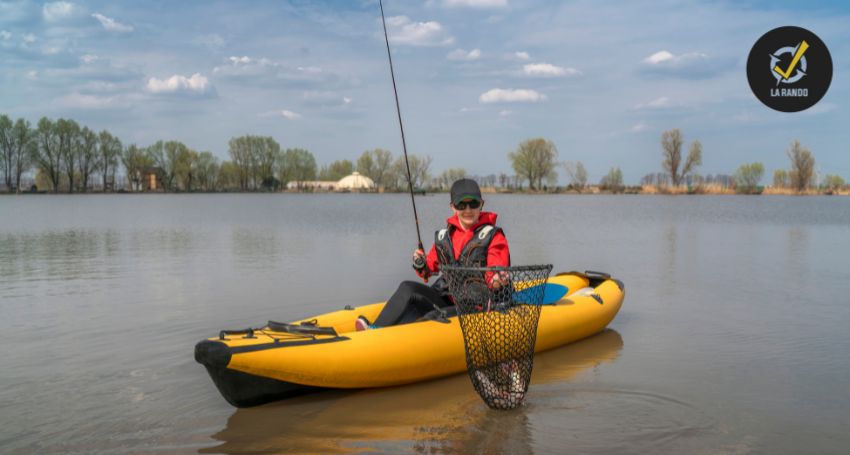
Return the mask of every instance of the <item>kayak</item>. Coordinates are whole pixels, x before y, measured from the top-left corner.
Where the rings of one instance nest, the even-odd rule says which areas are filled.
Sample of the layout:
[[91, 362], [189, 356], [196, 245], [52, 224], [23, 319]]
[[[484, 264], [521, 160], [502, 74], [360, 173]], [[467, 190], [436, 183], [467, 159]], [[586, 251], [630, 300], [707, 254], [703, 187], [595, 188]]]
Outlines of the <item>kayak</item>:
[[[386, 302], [356, 307], [351, 307], [306, 319], [284, 323], [270, 321], [262, 327], [239, 330], [221, 330], [218, 336], [200, 341], [195, 347], [195, 360], [205, 367], [223, 397], [235, 407], [247, 407], [327, 389], [375, 388], [414, 383], [459, 373], [466, 370], [464, 343], [459, 321], [451, 306], [445, 311], [433, 311], [416, 322], [362, 331], [355, 331], [355, 319], [361, 315], [374, 321]], [[614, 319], [622, 304], [625, 293], [623, 283], [602, 272], [562, 272], [548, 279], [545, 291], [548, 300], [542, 305], [535, 347], [536, 352], [546, 351], [599, 333]]]

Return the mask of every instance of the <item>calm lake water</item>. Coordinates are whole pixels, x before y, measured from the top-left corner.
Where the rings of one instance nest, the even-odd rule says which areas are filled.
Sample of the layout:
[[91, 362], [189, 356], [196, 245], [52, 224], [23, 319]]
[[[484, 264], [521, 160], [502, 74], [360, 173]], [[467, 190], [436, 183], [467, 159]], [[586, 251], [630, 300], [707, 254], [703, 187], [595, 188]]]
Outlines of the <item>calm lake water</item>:
[[[624, 308], [605, 333], [537, 357], [532, 386], [522, 409], [509, 412], [490, 411], [476, 395], [465, 375], [391, 389], [329, 392], [237, 411], [225, 402], [193, 355], [194, 343], [223, 329], [263, 325], [268, 319], [287, 320], [386, 299], [400, 280], [413, 278], [408, 259], [416, 241], [408, 195], [190, 195], [0, 196], [0, 328], [4, 341], [0, 387], [0, 451], [7, 453], [231, 453], [379, 451], [530, 453], [848, 453], [850, 435], [850, 197], [619, 196], [489, 196], [486, 208], [499, 213], [515, 264], [553, 263], [556, 271], [605, 270], [626, 283]], [[449, 213], [447, 195], [417, 197], [424, 242], [429, 246]]]

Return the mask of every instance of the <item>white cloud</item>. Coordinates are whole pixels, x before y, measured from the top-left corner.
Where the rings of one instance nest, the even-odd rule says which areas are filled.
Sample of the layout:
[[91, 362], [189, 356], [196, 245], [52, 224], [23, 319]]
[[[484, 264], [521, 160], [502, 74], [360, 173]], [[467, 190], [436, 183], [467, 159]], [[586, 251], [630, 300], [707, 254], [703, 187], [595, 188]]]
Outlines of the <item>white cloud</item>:
[[657, 52], [648, 57], [643, 60], [644, 63], [653, 64], [658, 64], [662, 62], [670, 60], [674, 58], [673, 54], [665, 50]]
[[390, 43], [398, 45], [425, 46], [443, 46], [448, 45], [454, 42], [454, 38], [445, 31], [440, 23], [435, 21], [421, 22], [413, 22], [406, 16], [393, 16], [386, 19]]
[[301, 114], [299, 114], [289, 110], [284, 109], [282, 110], [271, 111], [259, 114], [260, 117], [280, 117], [284, 118], [288, 120], [295, 120], [301, 118]]
[[699, 52], [691, 52], [678, 55], [673, 54], [666, 50], [662, 50], [651, 55], [642, 60], [643, 63], [649, 65], [666, 65], [677, 66], [689, 64], [693, 64], [706, 61], [709, 57], [707, 54]]
[[669, 98], [663, 96], [653, 100], [646, 104], [646, 107], [655, 108], [662, 108], [672, 106]]
[[320, 67], [312, 66], [305, 66], [292, 68], [264, 57], [259, 58], [245, 55], [241, 56], [229, 56], [226, 63], [213, 69], [214, 74], [231, 78], [252, 78], [258, 81], [276, 84], [282, 80], [309, 84], [332, 80], [337, 76]]
[[0, 39], [4, 40], [5, 41], [11, 39], [12, 35], [11, 33], [5, 30], [0, 30]]
[[447, 54], [447, 58], [450, 60], [460, 60], [471, 61], [479, 59], [481, 56], [481, 50], [476, 48], [468, 52], [463, 49], [457, 49]]
[[221, 74], [227, 76], [246, 76], [273, 75], [280, 65], [266, 58], [254, 58], [247, 56], [228, 56], [229, 64], [215, 67], [212, 71], [216, 74]]
[[74, 4], [66, 1], [56, 1], [58, 2], [45, 3], [42, 8], [42, 15], [45, 20], [49, 22], [54, 22], [72, 16], [76, 7]]
[[574, 68], [565, 68], [546, 63], [534, 63], [532, 64], [527, 64], [523, 66], [523, 73], [528, 76], [549, 77], [554, 77], [578, 75], [582, 73]]
[[158, 94], [176, 93], [205, 94], [210, 93], [213, 89], [207, 78], [198, 73], [194, 73], [190, 78], [180, 75], [174, 75], [167, 79], [150, 78], [146, 86], [146, 90], [151, 93]]
[[86, 54], [82, 56], [81, 55], [80, 59], [83, 63], [88, 64], [89, 64], [98, 60], [100, 58], [96, 55], [90, 54]]
[[534, 90], [526, 89], [504, 89], [494, 88], [480, 95], [479, 102], [484, 103], [513, 102], [537, 102], [546, 100], [546, 96]]
[[132, 32], [134, 29], [132, 26], [124, 24], [118, 22], [114, 19], [103, 15], [99, 13], [91, 14], [92, 17], [96, 18], [107, 31], [122, 33]]
[[648, 125], [643, 122], [638, 122], [638, 123], [632, 126], [629, 131], [633, 133], [638, 133], [646, 130], [648, 126]]
[[38, 40], [37, 39], [35, 35], [31, 33], [30, 33], [23, 35], [22, 39], [25, 44], [29, 44], [33, 43]]
[[506, 117], [512, 114], [512, 111], [508, 110], [503, 110], [499, 112], [499, 115], [502, 117]]
[[717, 64], [719, 62], [710, 62], [711, 58], [707, 54], [699, 52], [690, 52], [677, 55], [665, 50], [661, 50], [645, 58], [641, 62], [641, 71], [648, 74], [656, 74], [694, 79], [707, 78], [717, 74], [722, 70], [725, 65]]
[[349, 97], [343, 97], [343, 100], [344, 104], [348, 104], [352, 103], [353, 99]]
[[507, 0], [443, 0], [442, 3], [444, 7], [459, 7], [482, 8], [503, 8], [508, 6]]
[[513, 54], [514, 58], [521, 60], [529, 60], [530, 58], [529, 54], [527, 52], [523, 51], [518, 51]]

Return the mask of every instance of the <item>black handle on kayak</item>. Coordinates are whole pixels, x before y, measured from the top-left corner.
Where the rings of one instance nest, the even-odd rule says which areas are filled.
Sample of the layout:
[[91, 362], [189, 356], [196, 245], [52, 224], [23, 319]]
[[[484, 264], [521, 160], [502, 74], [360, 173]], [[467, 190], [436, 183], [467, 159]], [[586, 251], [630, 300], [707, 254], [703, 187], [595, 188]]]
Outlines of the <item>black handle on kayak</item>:
[[255, 338], [254, 333], [254, 329], [252, 328], [241, 330], [221, 330], [219, 334], [219, 340], [225, 340], [227, 335], [246, 335], [245, 338]]
[[315, 320], [307, 322], [314, 322], [313, 324], [305, 323], [298, 325], [278, 322], [269, 320], [267, 325], [271, 330], [275, 331], [301, 335], [328, 335], [338, 337], [337, 333], [333, 327], [325, 327], [317, 326]]
[[586, 277], [590, 278], [591, 279], [595, 278], [598, 279], [606, 280], [611, 278], [611, 275], [607, 273], [598, 271], [586, 270], [584, 273]]

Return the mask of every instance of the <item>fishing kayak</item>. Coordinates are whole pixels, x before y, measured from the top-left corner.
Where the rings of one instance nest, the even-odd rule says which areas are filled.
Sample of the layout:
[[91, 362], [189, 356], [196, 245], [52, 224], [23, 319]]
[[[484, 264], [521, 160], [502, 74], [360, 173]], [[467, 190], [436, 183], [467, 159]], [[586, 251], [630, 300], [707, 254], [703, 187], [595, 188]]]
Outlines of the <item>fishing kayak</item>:
[[[204, 366], [224, 398], [235, 407], [248, 407], [326, 389], [372, 388], [414, 383], [463, 372], [466, 368], [463, 337], [457, 316], [450, 311], [433, 311], [417, 322], [363, 331], [355, 331], [355, 319], [361, 315], [374, 321], [386, 302], [356, 307], [351, 307], [305, 319], [286, 323], [270, 321], [264, 327], [239, 330], [222, 330], [217, 337], [200, 341], [195, 347], [195, 360]], [[603, 330], [615, 317], [624, 300], [624, 284], [602, 272], [561, 272], [548, 279], [545, 290], [548, 300], [542, 305], [535, 347], [536, 352], [546, 351], [593, 335]]]

